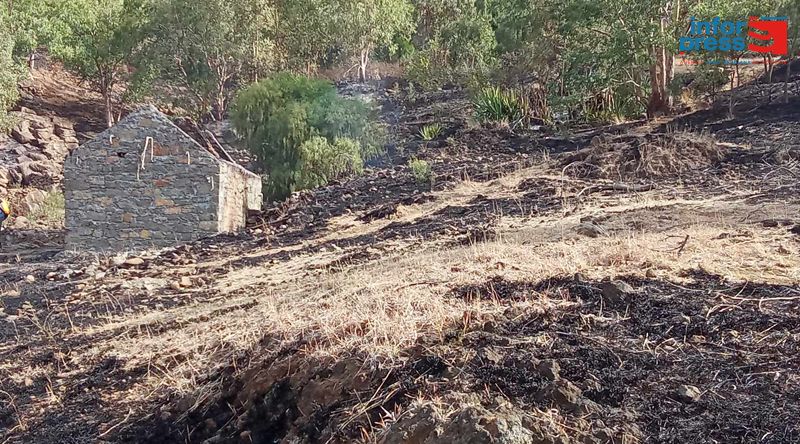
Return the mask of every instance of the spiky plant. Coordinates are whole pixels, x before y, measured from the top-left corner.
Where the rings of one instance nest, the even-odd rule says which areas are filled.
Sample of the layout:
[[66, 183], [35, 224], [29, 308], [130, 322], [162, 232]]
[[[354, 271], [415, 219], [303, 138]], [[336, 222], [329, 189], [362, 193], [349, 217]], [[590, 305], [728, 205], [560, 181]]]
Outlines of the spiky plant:
[[437, 138], [442, 134], [443, 128], [441, 124], [437, 123], [433, 123], [423, 126], [419, 131], [419, 136], [425, 141], [429, 141], [433, 140]]
[[473, 102], [478, 120], [482, 122], [505, 123], [514, 124], [522, 119], [524, 115], [524, 111], [522, 103], [517, 95], [514, 91], [504, 90], [498, 87], [485, 87], [474, 97]]

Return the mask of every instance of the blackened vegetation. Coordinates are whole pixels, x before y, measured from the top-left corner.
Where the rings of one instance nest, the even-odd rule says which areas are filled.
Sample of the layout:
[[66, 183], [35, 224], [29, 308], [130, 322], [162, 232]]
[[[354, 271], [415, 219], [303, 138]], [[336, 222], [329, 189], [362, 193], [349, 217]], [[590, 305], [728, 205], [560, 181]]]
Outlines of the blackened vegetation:
[[[602, 292], [603, 283], [568, 278], [543, 281], [535, 286], [558, 302], [573, 301], [554, 310], [510, 322], [495, 330], [494, 341], [480, 340], [478, 356], [487, 355], [486, 348], [494, 350], [491, 359], [477, 359], [470, 365], [477, 386], [511, 397], [516, 403], [544, 409], [554, 407], [577, 421], [579, 417], [620, 430], [638, 430], [645, 442], [766, 442], [773, 443], [800, 442], [800, 427], [794, 419], [800, 412], [798, 377], [800, 329], [800, 292], [797, 287], [748, 283], [728, 283], [718, 277], [696, 272], [691, 285], [631, 278], [625, 280], [635, 291], [610, 304]], [[523, 294], [521, 282], [511, 285], [494, 280], [487, 284], [500, 300], [515, 300]], [[681, 391], [686, 385], [698, 388], [700, 395], [696, 400], [686, 400]], [[547, 337], [547, 346], [530, 347], [530, 339]], [[509, 350], [507, 344], [520, 343]]]
[[[492, 278], [483, 284], [454, 288], [451, 297], [491, 301], [506, 306], [505, 314], [488, 319], [472, 319], [439, 338], [422, 337], [419, 345], [403, 352], [405, 365], [371, 363], [368, 358], [300, 360], [294, 352], [275, 355], [223, 384], [227, 391], [189, 413], [187, 422], [165, 422], [149, 430], [169, 430], [169, 439], [191, 442], [241, 442], [242, 433], [255, 442], [271, 443], [294, 437], [307, 442], [351, 442], [381, 423], [387, 412], [402, 411], [414, 397], [468, 394], [491, 410], [504, 398], [534, 422], [541, 420], [541, 411], [556, 411], [573, 439], [597, 442], [699, 443], [800, 442], [800, 427], [794, 419], [800, 412], [798, 379], [800, 328], [800, 290], [797, 286], [733, 283], [697, 270], [685, 275], [689, 283], [625, 277], [614, 281], [593, 281], [577, 276], [530, 282]], [[541, 303], [544, 309], [521, 309], [525, 301]]]
[[521, 282], [509, 281], [500, 276], [496, 276], [483, 283], [477, 284], [470, 284], [454, 289], [453, 294], [458, 297], [470, 301], [480, 300], [509, 301], [516, 301], [528, 299], [532, 296], [531, 292], [533, 288], [532, 284], [525, 282]]
[[248, 371], [234, 378], [232, 367], [213, 377], [220, 378], [225, 389], [207, 401], [195, 407], [184, 399], [176, 399], [166, 404], [168, 411], [174, 412], [177, 416], [163, 415], [155, 417], [154, 422], [140, 425], [140, 439], [156, 443], [184, 442], [195, 443], [276, 443], [286, 439], [300, 439], [304, 442], [349, 442], [361, 436], [361, 431], [378, 421], [384, 413], [407, 405], [414, 396], [425, 388], [427, 378], [438, 377], [448, 367], [440, 357], [421, 354], [407, 357], [406, 364], [399, 367], [374, 365], [359, 357], [336, 361], [330, 359], [298, 358], [296, 350], [289, 352], [271, 353], [272, 357], [250, 367]]

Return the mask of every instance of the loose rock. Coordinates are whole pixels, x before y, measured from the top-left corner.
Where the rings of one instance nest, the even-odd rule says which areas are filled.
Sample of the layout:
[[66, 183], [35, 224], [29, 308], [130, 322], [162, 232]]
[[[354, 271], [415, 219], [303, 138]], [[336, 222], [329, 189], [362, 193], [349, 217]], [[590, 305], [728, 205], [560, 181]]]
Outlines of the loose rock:
[[693, 403], [698, 402], [701, 398], [702, 394], [699, 388], [691, 385], [682, 385], [678, 388], [677, 393], [678, 399], [685, 403]]

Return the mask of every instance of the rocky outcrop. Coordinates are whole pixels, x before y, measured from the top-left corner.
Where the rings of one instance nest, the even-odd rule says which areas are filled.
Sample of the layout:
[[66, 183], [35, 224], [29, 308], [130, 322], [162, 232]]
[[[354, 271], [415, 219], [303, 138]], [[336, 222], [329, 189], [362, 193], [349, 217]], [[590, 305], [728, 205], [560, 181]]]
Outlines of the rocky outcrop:
[[26, 107], [19, 110], [10, 113], [15, 123], [8, 135], [0, 136], [0, 193], [4, 193], [7, 188], [23, 186], [48, 189], [63, 180], [63, 162], [68, 153], [79, 144], [72, 122], [62, 118], [41, 116]]

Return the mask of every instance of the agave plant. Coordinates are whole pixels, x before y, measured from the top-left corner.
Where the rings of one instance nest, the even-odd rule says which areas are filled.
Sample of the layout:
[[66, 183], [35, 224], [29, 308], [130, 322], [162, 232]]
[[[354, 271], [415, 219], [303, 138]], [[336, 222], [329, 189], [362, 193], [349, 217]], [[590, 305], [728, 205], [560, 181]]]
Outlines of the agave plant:
[[443, 128], [441, 124], [437, 123], [432, 123], [434, 124], [429, 124], [424, 126], [419, 130], [419, 134], [423, 141], [430, 141], [436, 139], [442, 132]]
[[524, 112], [522, 102], [514, 91], [504, 90], [498, 87], [486, 87], [479, 92], [473, 100], [473, 104], [475, 108], [477, 117], [481, 122], [502, 122], [513, 124], [517, 122], [523, 118]]

